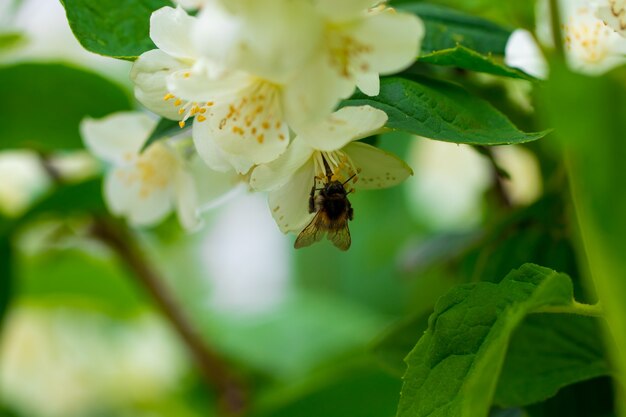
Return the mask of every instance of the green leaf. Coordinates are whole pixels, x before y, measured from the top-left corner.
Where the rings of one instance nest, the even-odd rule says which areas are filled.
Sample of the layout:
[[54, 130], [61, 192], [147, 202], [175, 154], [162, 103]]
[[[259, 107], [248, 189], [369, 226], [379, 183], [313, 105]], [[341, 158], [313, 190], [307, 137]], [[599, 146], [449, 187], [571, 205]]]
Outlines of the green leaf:
[[384, 367], [392, 373], [401, 377], [406, 371], [406, 364], [403, 360], [413, 348], [418, 340], [428, 328], [428, 314], [416, 314], [396, 324], [392, 327], [373, 344], [372, 348], [372, 352]]
[[616, 417], [615, 411], [613, 406], [614, 402], [614, 388], [611, 379], [607, 377], [602, 377], [572, 385], [564, 388], [554, 397], [544, 402], [526, 407], [525, 417], [558, 417], [562, 416], [573, 417]]
[[13, 279], [13, 259], [10, 239], [6, 236], [0, 236], [0, 330], [2, 327], [3, 319], [12, 297]]
[[604, 352], [598, 320], [594, 318], [573, 315], [555, 314], [539, 314], [528, 316], [523, 323], [514, 333], [511, 339], [496, 391], [494, 402], [501, 406], [522, 406], [542, 401], [554, 396], [561, 388], [582, 381], [609, 374], [609, 366], [604, 356]]
[[146, 141], [142, 148], [142, 152], [149, 147], [153, 143], [159, 140], [179, 134], [185, 131], [190, 131], [192, 124], [187, 124], [185, 127], [181, 128], [178, 121], [168, 119], [164, 118], [161, 118]]
[[459, 85], [418, 76], [411, 76], [410, 78], [390, 77], [381, 79], [381, 93], [375, 97], [369, 97], [359, 92], [341, 104], [350, 106], [370, 105], [386, 112], [389, 118], [387, 127], [407, 132], [428, 138], [448, 142], [478, 145], [498, 145], [522, 143], [536, 140], [546, 135], [548, 131], [533, 133], [526, 133], [519, 130], [501, 113], [484, 100], [471, 95]]
[[569, 277], [549, 269], [530, 264], [526, 264], [519, 269], [513, 271], [498, 284], [486, 282], [462, 285], [453, 289], [439, 300], [429, 320], [429, 328], [406, 359], [408, 366], [401, 395], [398, 412], [398, 417], [465, 417], [480, 417], [488, 414], [511, 335], [527, 314], [547, 306], [569, 306], [573, 304], [572, 285]]
[[605, 308], [609, 332], [605, 335], [617, 377], [621, 382], [618, 387], [621, 416], [626, 416], [626, 293], [626, 259], [624, 252], [626, 241], [626, 195], [623, 191], [623, 182], [626, 177], [626, 142], [623, 135], [626, 130], [626, 87], [623, 81], [626, 77], [626, 71], [623, 67], [603, 77], [589, 77], [572, 73], [563, 62], [552, 62], [550, 79], [541, 93], [542, 112], [555, 130], [557, 138], [561, 141], [567, 163], [569, 184], [571, 190], [582, 241], [578, 247], [581, 253], [580, 259], [587, 259], [592, 284]]
[[454, 48], [460, 45], [486, 55], [491, 54], [504, 55], [505, 48], [512, 31], [489, 21], [442, 6], [423, 2], [398, 4], [397, 8], [416, 14], [424, 21], [426, 32], [422, 45], [422, 53], [428, 54], [436, 51]]
[[[295, 386], [291, 383], [288, 389], [296, 393], [288, 392], [273, 402], [278, 404], [265, 405], [259, 412], [252, 413], [252, 417], [344, 417], [348, 416], [369, 417], [378, 417], [389, 416], [393, 414], [397, 399], [397, 394], [400, 384], [398, 380], [365, 364], [358, 366], [344, 366], [334, 375], [319, 377], [308, 382], [307, 386]], [[340, 368], [343, 364], [335, 364]]]
[[142, 53], [155, 48], [154, 44], [149, 36], [150, 17], [153, 11], [165, 6], [172, 6], [172, 2], [168, 0], [137, 0], [129, 1], [107, 0], [60, 0], [66, 11], [68, 21], [75, 36], [85, 49], [98, 54], [124, 59], [134, 59]]
[[419, 57], [419, 62], [423, 62], [443, 66], [451, 66], [468, 70], [513, 78], [535, 81], [534, 77], [530, 76], [519, 70], [511, 68], [497, 62], [490, 56], [486, 56], [460, 45], [453, 48], [440, 50]]
[[[599, 342], [601, 335], [597, 319], [575, 315], [538, 314], [527, 316], [512, 335], [499, 379], [493, 403], [503, 407], [522, 406], [542, 401], [555, 395], [561, 388], [578, 382], [609, 374], [609, 367], [604, 357], [603, 345]], [[394, 326], [373, 348], [373, 352], [383, 365], [394, 374], [401, 375], [406, 371], [406, 365], [403, 360], [428, 327], [428, 315], [418, 314]]]
[[501, 62], [505, 52], [505, 48], [512, 31], [487, 20], [470, 15], [442, 6], [422, 2], [398, 4], [399, 9], [417, 14], [424, 22], [426, 31], [422, 46], [419, 62], [443, 66], [449, 66], [506, 77], [535, 81], [536, 79], [519, 70], [508, 67]]
[[0, 149], [21, 148], [31, 148], [44, 152], [66, 149], [82, 149], [83, 145], [78, 128], [80, 122], [85, 116], [100, 117], [112, 112], [131, 109], [131, 102], [125, 91], [110, 81], [94, 73], [60, 64], [41, 64], [30, 63], [0, 68], [0, 96], [11, 99], [0, 100], [0, 112], [2, 119], [0, 126]]

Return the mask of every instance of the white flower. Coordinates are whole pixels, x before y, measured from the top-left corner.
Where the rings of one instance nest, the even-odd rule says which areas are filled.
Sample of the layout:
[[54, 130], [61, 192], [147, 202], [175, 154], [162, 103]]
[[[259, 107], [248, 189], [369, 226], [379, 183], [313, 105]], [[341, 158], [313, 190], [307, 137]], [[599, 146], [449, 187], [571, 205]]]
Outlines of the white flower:
[[[589, 75], [598, 75], [626, 62], [626, 40], [596, 16], [603, 15], [603, 8], [598, 9], [596, 3], [589, 0], [559, 0], [562, 23], [562, 32], [567, 61], [572, 70]], [[532, 40], [530, 36], [516, 31], [509, 39], [506, 49], [506, 61], [508, 65], [521, 69], [532, 75], [544, 78], [546, 74], [545, 61], [536, 45], [531, 46]], [[541, 42], [547, 46], [551, 46], [554, 42], [551, 36], [550, 24], [551, 19], [547, 0], [539, 0], [537, 11], [537, 34]]]
[[191, 104], [172, 96], [168, 90], [166, 80], [169, 75], [178, 71], [191, 71], [192, 67], [208, 66], [209, 64], [199, 59], [199, 55], [193, 48], [188, 36], [188, 32], [194, 18], [190, 16], [181, 8], [163, 7], [152, 14], [150, 22], [150, 34], [151, 38], [158, 48], [142, 54], [134, 63], [131, 72], [131, 79], [135, 85], [135, 95], [139, 102], [152, 111], [164, 117], [175, 120], [181, 120], [186, 117]]
[[578, 0], [561, 1], [564, 21], [563, 32], [568, 61], [571, 68], [580, 72], [592, 75], [601, 74], [626, 62], [626, 40], [609, 27], [601, 20], [596, 17], [590, 1]]
[[264, 163], [274, 160], [287, 148], [289, 141], [289, 127], [285, 110], [284, 88], [267, 80], [242, 73], [229, 74], [228, 80], [222, 79], [214, 80], [197, 73], [174, 73], [170, 78], [169, 88], [173, 93], [193, 103], [190, 109], [191, 115], [195, 115], [193, 129], [194, 142], [199, 154], [210, 167], [216, 170], [225, 170], [231, 167], [243, 174], [247, 173], [253, 165]]
[[245, 71], [282, 86], [285, 105], [284, 111], [291, 127], [296, 130], [308, 123], [315, 124], [328, 116], [336, 106], [339, 100], [352, 94], [356, 85], [369, 95], [377, 95], [379, 90], [379, 74], [388, 74], [404, 69], [416, 60], [424, 33], [423, 23], [416, 16], [397, 12], [381, 7], [369, 9], [379, 1], [365, 0], [344, 0], [340, 2], [324, 0], [307, 1], [273, 0], [262, 1], [239, 0], [225, 1], [216, 0], [203, 9], [195, 24], [192, 37], [197, 48], [207, 57], [225, 62], [227, 66]]
[[596, 16], [603, 21], [609, 26], [623, 37], [626, 37], [626, 0], [602, 0], [596, 12]]
[[290, 130], [284, 120], [281, 86], [241, 71], [228, 71], [211, 60], [199, 56], [189, 38], [194, 19], [181, 8], [165, 7], [154, 12], [151, 18], [151, 37], [159, 49], [144, 53], [133, 66], [131, 77], [135, 83], [135, 94], [139, 101], [151, 110], [162, 116], [180, 121], [181, 128], [189, 118], [193, 117], [195, 126], [193, 136], [201, 157], [214, 170], [227, 171], [234, 167], [239, 173], [245, 173], [255, 164], [268, 162], [274, 159], [287, 148]]
[[313, 214], [309, 212], [309, 196], [317, 181], [327, 180], [325, 161], [332, 172], [332, 180], [344, 182], [350, 180], [351, 184], [345, 188], [370, 189], [384, 188], [398, 184], [412, 174], [412, 170], [400, 159], [384, 151], [356, 140], [372, 135], [381, 130], [388, 118], [384, 112], [368, 106], [343, 108], [331, 115], [329, 119], [323, 123], [300, 133], [290, 145], [286, 152], [273, 162], [256, 167], [252, 172], [250, 184], [255, 189], [269, 191], [269, 203], [272, 214], [280, 229], [284, 233], [301, 230], [311, 219]]
[[229, 68], [247, 72], [275, 83], [284, 84], [307, 64], [315, 49], [322, 40], [324, 21], [316, 12], [310, 1], [276, 0], [213, 0], [205, 4], [192, 30], [192, 38], [197, 49], [205, 56], [212, 60], [222, 62]]
[[534, 38], [530, 32], [519, 28], [512, 33], [507, 42], [505, 49], [505, 62], [509, 67], [521, 69], [528, 74], [541, 79], [547, 78], [548, 72], [548, 64]]
[[[130, 112], [119, 112], [98, 120], [86, 119], [82, 121], [80, 128], [86, 147], [95, 155], [112, 165], [112, 169], [107, 173], [104, 184], [104, 196], [110, 210], [113, 214], [126, 217], [131, 224], [139, 226], [152, 225], [164, 219], [175, 207], [181, 224], [187, 229], [193, 229], [199, 225], [198, 211], [200, 204], [195, 176], [201, 176], [203, 181], [209, 182], [211, 178], [219, 183], [227, 181], [225, 177], [220, 178], [205, 167], [198, 171], [200, 164], [186, 158], [173, 143], [162, 140], [151, 145], [142, 153], [141, 149], [157, 123], [145, 114]], [[217, 194], [224, 192], [221, 184], [216, 187]], [[203, 188], [212, 186], [210, 184], [203, 184]]]
[[425, 31], [422, 21], [415, 15], [398, 12], [383, 5], [373, 7], [381, 1], [363, 0], [344, 0], [340, 2], [329, 0], [314, 0], [318, 12], [326, 19], [324, 39], [321, 51], [322, 57], [315, 58], [320, 64], [328, 67], [334, 75], [354, 83], [366, 94], [373, 96], [379, 93], [379, 74], [388, 74], [400, 71], [413, 63], [418, 56]]

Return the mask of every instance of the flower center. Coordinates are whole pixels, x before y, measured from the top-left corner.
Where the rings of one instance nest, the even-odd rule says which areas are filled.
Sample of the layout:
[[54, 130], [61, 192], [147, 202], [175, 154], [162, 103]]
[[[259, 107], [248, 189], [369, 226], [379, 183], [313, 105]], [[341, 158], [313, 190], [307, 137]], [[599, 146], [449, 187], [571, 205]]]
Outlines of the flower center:
[[179, 98], [170, 93], [168, 93], [162, 98], [166, 101], [172, 100], [173, 105], [178, 108], [178, 113], [184, 117], [179, 121], [179, 125], [182, 129], [184, 127], [188, 118], [196, 116], [198, 120], [202, 122], [207, 119], [205, 115], [208, 109], [214, 105], [214, 102], [209, 101], [204, 103], [194, 102], [185, 102]]
[[610, 54], [611, 48], [613, 31], [601, 21], [597, 19], [589, 19], [590, 13], [587, 8], [582, 8], [577, 11], [576, 16], [570, 17], [568, 24], [563, 25], [563, 30], [565, 37], [565, 45], [568, 51], [570, 51], [583, 61], [589, 63], [597, 63], [604, 60]]
[[331, 66], [335, 68], [341, 76], [349, 78], [353, 75], [356, 69], [366, 73], [369, 69], [368, 63], [362, 59], [363, 55], [371, 53], [373, 49], [370, 45], [365, 44], [353, 38], [349, 34], [337, 27], [329, 26], [327, 30], [327, 42], [330, 54], [329, 58]]
[[140, 189], [139, 192], [141, 198], [148, 198], [155, 190], [164, 189], [169, 187], [173, 178], [178, 162], [172, 151], [165, 145], [159, 143], [155, 143], [136, 159], [134, 169], [128, 172], [120, 172], [119, 174], [124, 182], [130, 185], [138, 181]]
[[[346, 153], [340, 150], [336, 151], [316, 151], [313, 155], [315, 174], [316, 178], [325, 181], [325, 180], [344, 182], [350, 180], [354, 183], [358, 180], [358, 174], [362, 170], [354, 165], [354, 163]], [[329, 172], [330, 170], [330, 179], [329, 177]]]
[[254, 137], [258, 143], [263, 143], [267, 135], [273, 137], [277, 136], [281, 140], [286, 140], [285, 134], [281, 133], [283, 129], [283, 119], [278, 86], [265, 80], [257, 80], [241, 92], [236, 99], [226, 103], [218, 103], [218, 105], [228, 105], [227, 111], [220, 121], [218, 126], [222, 130], [226, 130], [243, 137]]
[[259, 79], [237, 94], [233, 99], [203, 102], [186, 102], [169, 93], [165, 95], [164, 100], [173, 100], [174, 106], [179, 107], [178, 113], [184, 116], [179, 123], [180, 127], [184, 127], [188, 118], [195, 117], [200, 122], [206, 121], [208, 117], [219, 117], [219, 130], [228, 130], [237, 135], [244, 137], [252, 137], [262, 144], [267, 136], [276, 136], [281, 140], [286, 140], [286, 135], [282, 132], [284, 125], [278, 86], [265, 80]]

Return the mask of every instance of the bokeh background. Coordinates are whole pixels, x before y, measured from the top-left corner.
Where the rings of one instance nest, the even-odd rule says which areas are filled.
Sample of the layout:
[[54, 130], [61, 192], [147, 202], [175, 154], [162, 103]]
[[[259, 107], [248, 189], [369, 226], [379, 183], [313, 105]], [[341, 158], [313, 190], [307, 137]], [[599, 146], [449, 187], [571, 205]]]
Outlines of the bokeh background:
[[[293, 236], [282, 236], [269, 213], [265, 196], [240, 187], [204, 214], [205, 226], [193, 235], [182, 232], [174, 218], [157, 227], [137, 231], [141, 246], [184, 312], [209, 344], [250, 383], [255, 414], [279, 416], [393, 415], [397, 404], [403, 366], [398, 360], [417, 339], [405, 340], [398, 346], [385, 346], [384, 338], [407, 318], [429, 313], [437, 297], [457, 283], [471, 281], [488, 267], [506, 271], [528, 260], [528, 251], [502, 257], [500, 248], [513, 238], [490, 227], [501, 222], [518, 222], [508, 216], [512, 208], [529, 207], [517, 217], [532, 220], [519, 227], [536, 228], [522, 248], [536, 247], [548, 232], [538, 213], [553, 206], [542, 179], [552, 167], [550, 158], [538, 159], [543, 150], [538, 145], [496, 148], [492, 155], [511, 178], [499, 177], [491, 160], [473, 148], [392, 133], [375, 139], [378, 146], [401, 155], [414, 169], [414, 176], [395, 189], [357, 193], [351, 196], [356, 218], [350, 225], [354, 243], [348, 253], [339, 252], [327, 242], [299, 251], [292, 250]], [[215, 398], [204, 385], [187, 350], [148, 295], [110, 249], [85, 235], [86, 219], [72, 216], [43, 217], [29, 223], [14, 243], [16, 254], [14, 299], [3, 323], [0, 352], [0, 415], [31, 417], [205, 416], [213, 413]], [[0, 32], [16, 34], [14, 42], [0, 50], [1, 66], [24, 62], [64, 63], [101, 74], [132, 93], [129, 63], [95, 55], [83, 50], [70, 31], [60, 2], [52, 0], [0, 0]], [[54, 185], [39, 155], [28, 150], [0, 152], [0, 212], [7, 218], [17, 217]], [[530, 89], [526, 82], [465, 74], [466, 84], [504, 106], [513, 120], [528, 131], [535, 131]], [[98, 175], [103, 166], [82, 151], [50, 154], [47, 161], [66, 177], [78, 181]], [[529, 257], [544, 257], [544, 266], [568, 266], [571, 248], [567, 241], [556, 258], [538, 249]], [[38, 112], [55, 112], [55, 103], [33, 103], [33, 124]], [[507, 18], [482, 9], [483, 14], [503, 21]]]

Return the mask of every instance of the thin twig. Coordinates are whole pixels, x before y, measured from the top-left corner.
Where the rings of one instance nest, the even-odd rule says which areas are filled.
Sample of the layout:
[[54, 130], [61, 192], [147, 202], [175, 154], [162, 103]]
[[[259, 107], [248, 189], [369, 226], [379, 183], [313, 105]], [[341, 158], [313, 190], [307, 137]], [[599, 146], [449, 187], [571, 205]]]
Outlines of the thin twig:
[[41, 166], [53, 184], [58, 185], [62, 185], [64, 181], [62, 173], [55, 167], [50, 158], [49, 154], [41, 151], [34, 151], [38, 158]]
[[503, 207], [508, 208], [512, 208], [512, 200], [507, 190], [504, 182], [509, 179], [509, 175], [499, 165], [492, 149], [487, 146], [475, 146], [475, 149], [489, 160], [491, 168], [494, 187], [498, 199]]
[[97, 217], [92, 228], [93, 236], [109, 247], [133, 274], [137, 281], [152, 298], [188, 347], [195, 360], [199, 370], [205, 382], [217, 391], [219, 408], [223, 415], [232, 416], [240, 416], [246, 408], [246, 391], [241, 380], [231, 373], [226, 364], [213, 349], [209, 347], [187, 319], [170, 293], [163, 285], [163, 281], [159, 275], [151, 266], [134, 242], [131, 234], [125, 227], [110, 220]]

